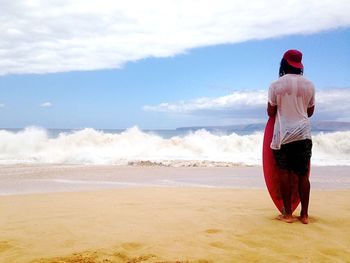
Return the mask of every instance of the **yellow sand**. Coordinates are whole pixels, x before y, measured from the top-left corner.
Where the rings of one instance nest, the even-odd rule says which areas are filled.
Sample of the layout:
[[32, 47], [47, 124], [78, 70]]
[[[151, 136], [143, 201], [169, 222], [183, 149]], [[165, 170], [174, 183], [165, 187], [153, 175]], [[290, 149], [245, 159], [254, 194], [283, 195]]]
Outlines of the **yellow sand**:
[[190, 188], [143, 188], [139, 189], [123, 189], [86, 192], [39, 194], [0, 197], [0, 262], [182, 262], [293, 262], [350, 262], [350, 191], [312, 191], [310, 211], [311, 219], [310, 225], [303, 225], [299, 222], [288, 224], [275, 219], [278, 214], [265, 190], [206, 189]]

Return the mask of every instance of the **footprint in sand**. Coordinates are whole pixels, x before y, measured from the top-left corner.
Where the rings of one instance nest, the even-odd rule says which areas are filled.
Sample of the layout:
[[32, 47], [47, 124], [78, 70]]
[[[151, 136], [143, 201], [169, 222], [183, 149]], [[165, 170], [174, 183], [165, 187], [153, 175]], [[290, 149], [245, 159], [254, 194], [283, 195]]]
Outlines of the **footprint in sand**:
[[10, 243], [9, 241], [0, 241], [0, 253], [5, 251], [13, 247]]
[[125, 243], [122, 243], [121, 246], [123, 248], [126, 250], [135, 250], [140, 249], [143, 245], [141, 243], [133, 242], [129, 242]]
[[209, 234], [217, 234], [222, 232], [222, 230], [218, 229], [207, 229], [205, 232]]
[[213, 242], [209, 244], [211, 245], [210, 246], [221, 249], [225, 249], [226, 250], [231, 248], [225, 244], [221, 242]]

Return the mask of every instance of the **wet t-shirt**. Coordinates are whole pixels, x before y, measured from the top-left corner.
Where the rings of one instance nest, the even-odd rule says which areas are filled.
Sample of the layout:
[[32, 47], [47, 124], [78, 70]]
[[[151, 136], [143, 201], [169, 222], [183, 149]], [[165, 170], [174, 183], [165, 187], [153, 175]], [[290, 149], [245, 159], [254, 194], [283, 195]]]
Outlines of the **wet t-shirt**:
[[315, 89], [312, 83], [301, 75], [297, 74], [286, 74], [278, 79], [278, 80], [272, 83], [269, 89], [268, 100], [272, 106], [277, 106], [277, 110], [273, 138], [271, 144], [271, 149], [280, 149], [281, 145], [295, 141], [307, 139], [311, 139], [311, 125], [307, 113], [307, 108], [314, 106], [315, 100]]

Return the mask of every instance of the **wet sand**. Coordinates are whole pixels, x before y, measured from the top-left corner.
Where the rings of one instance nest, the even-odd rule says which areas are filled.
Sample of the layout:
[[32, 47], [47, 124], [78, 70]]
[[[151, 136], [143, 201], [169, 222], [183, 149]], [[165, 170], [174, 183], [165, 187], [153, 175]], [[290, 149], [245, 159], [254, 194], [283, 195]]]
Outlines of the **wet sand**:
[[[213, 167], [176, 167], [148, 166], [77, 165], [0, 165], [0, 195], [71, 191], [91, 190], [121, 188], [150, 187], [186, 187], [219, 188], [258, 189], [266, 189], [261, 166]], [[326, 190], [337, 189], [350, 189], [350, 166], [337, 166], [319, 167], [312, 167], [310, 180], [313, 189], [322, 189]]]

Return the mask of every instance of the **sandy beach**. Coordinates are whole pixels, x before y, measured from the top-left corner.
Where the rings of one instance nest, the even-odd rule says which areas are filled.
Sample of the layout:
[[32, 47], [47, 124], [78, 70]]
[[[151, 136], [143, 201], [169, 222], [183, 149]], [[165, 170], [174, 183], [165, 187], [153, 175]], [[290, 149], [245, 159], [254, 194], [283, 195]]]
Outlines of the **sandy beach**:
[[[75, 188], [62, 192], [19, 194], [4, 195], [0, 197], [0, 262], [156, 262], [330, 262], [349, 262], [350, 232], [350, 189], [312, 189], [310, 205], [310, 225], [304, 225], [299, 222], [287, 224], [276, 219], [278, 214], [264, 187], [254, 189], [227, 187], [194, 187], [189, 185], [185, 187], [168, 187], [136, 186], [113, 189], [96, 189], [90, 190]], [[2, 167], [2, 182], [6, 182], [12, 187], [9, 171], [19, 167]], [[246, 170], [237, 169], [236, 174], [245, 173], [248, 177], [261, 168], [254, 167]], [[158, 170], [159, 176], [165, 171], [177, 174], [178, 168], [161, 169], [154, 169], [153, 174]], [[222, 174], [234, 173], [234, 168], [221, 168]], [[187, 174], [191, 171], [195, 174], [197, 170], [186, 168], [180, 173]], [[39, 173], [33, 173], [27, 176], [32, 179], [43, 175]], [[65, 167], [66, 174], [71, 174], [74, 168]], [[221, 169], [201, 168], [210, 173]], [[123, 174], [135, 168], [123, 167]], [[46, 170], [54, 168], [32, 168], [30, 169], [46, 169], [45, 178], [49, 177]], [[320, 168], [321, 172], [331, 168]], [[18, 173], [18, 177], [24, 177], [23, 173]], [[104, 180], [109, 177], [107, 171]], [[96, 169], [109, 169], [101, 167]], [[136, 168], [142, 170], [146, 168]]]

